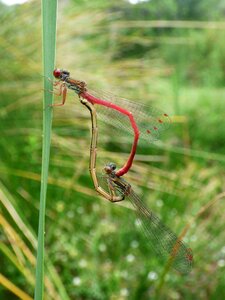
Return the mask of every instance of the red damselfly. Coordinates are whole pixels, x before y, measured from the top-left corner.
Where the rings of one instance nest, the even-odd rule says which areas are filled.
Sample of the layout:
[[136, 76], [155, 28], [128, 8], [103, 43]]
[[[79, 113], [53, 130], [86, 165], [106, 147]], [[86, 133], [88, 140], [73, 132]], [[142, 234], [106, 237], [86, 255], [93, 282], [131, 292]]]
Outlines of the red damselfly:
[[106, 122], [121, 129], [132, 133], [134, 137], [131, 151], [128, 159], [122, 168], [116, 171], [116, 176], [122, 176], [128, 172], [132, 165], [136, 151], [139, 137], [152, 141], [157, 139], [161, 131], [167, 128], [170, 123], [169, 115], [156, 109], [147, 106], [138, 102], [133, 102], [117, 96], [104, 92], [99, 93], [88, 89], [86, 83], [83, 81], [76, 80], [70, 77], [70, 72], [60, 69], [55, 69], [53, 73], [54, 77], [59, 80], [54, 83], [55, 86], [59, 86], [59, 91], [58, 95], [62, 95], [62, 102], [58, 104], [53, 104], [56, 106], [64, 105], [65, 101], [66, 101], [67, 89], [75, 90], [79, 97], [85, 99], [90, 103], [96, 106], [97, 110], [97, 115]]
[[[170, 265], [181, 273], [186, 274], [192, 270], [193, 258], [192, 250], [163, 223], [152, 211], [147, 208], [135, 192], [130, 184], [116, 172], [116, 165], [112, 163], [107, 164], [104, 168], [105, 175], [101, 176], [97, 176], [96, 171], [97, 145], [98, 134], [97, 121], [97, 113], [95, 108], [96, 104], [82, 96], [85, 90], [85, 84], [77, 81], [76, 86], [78, 86], [77, 91], [78, 95], [80, 95], [80, 102], [87, 107], [91, 114], [92, 126], [92, 134], [90, 152], [90, 156], [89, 169], [96, 191], [106, 199], [112, 202], [127, 200], [133, 205], [138, 221], [146, 238], [148, 243], [158, 256], [167, 260]], [[65, 99], [66, 91], [65, 87], [60, 86], [61, 92], [63, 95], [63, 103], [65, 103]], [[73, 90], [75, 86], [73, 83]]]

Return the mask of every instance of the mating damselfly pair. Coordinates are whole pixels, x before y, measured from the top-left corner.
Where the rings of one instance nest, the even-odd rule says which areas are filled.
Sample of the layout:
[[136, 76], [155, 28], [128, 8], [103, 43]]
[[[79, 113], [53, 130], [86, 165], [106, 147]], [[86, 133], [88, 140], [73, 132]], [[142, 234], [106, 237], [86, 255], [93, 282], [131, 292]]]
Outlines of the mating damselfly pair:
[[[110, 93], [103, 93], [99, 94], [88, 89], [85, 82], [71, 78], [68, 71], [60, 69], [54, 69], [53, 75], [58, 80], [54, 82], [54, 86], [58, 88], [58, 95], [62, 97], [62, 102], [52, 106], [60, 106], [65, 104], [67, 92], [68, 89], [73, 90], [78, 96], [81, 102], [90, 112], [92, 124], [92, 135], [91, 140], [89, 169], [96, 191], [106, 199], [112, 202], [127, 200], [133, 205], [138, 220], [145, 235], [147, 241], [154, 250], [156, 254], [164, 258], [177, 270], [182, 273], [188, 273], [192, 270], [193, 258], [192, 250], [174, 233], [150, 210], [146, 207], [139, 197], [134, 191], [132, 187], [122, 176], [128, 172], [132, 165], [138, 144], [139, 137], [151, 141], [157, 139], [161, 131], [168, 127], [170, 120], [168, 114], [164, 113], [159, 110], [151, 108], [138, 102], [134, 102], [115, 96]], [[110, 124], [133, 134], [133, 142], [130, 154], [125, 164], [117, 170], [115, 163], [108, 163], [104, 168], [104, 174], [101, 178], [102, 186], [96, 173], [97, 146], [98, 134], [97, 119], [100, 118]]]

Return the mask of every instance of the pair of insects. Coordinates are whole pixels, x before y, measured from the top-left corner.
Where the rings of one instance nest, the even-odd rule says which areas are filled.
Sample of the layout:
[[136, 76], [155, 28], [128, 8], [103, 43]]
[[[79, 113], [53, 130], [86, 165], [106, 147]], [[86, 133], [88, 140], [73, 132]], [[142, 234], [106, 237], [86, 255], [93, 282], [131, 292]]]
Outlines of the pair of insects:
[[[67, 92], [68, 89], [73, 90], [79, 97], [80, 101], [90, 112], [92, 124], [92, 135], [91, 140], [89, 169], [96, 191], [107, 200], [114, 202], [129, 200], [133, 206], [139, 222], [144, 232], [147, 241], [157, 254], [168, 260], [171, 265], [177, 270], [182, 273], [189, 273], [192, 268], [193, 259], [192, 250], [185, 245], [154, 213], [145, 206], [139, 197], [134, 191], [132, 187], [122, 176], [128, 172], [132, 165], [138, 143], [139, 137], [152, 141], [156, 140], [161, 131], [165, 129], [169, 126], [170, 120], [167, 114], [155, 109], [147, 107], [146, 105], [124, 99], [113, 95], [109, 93], [103, 93], [99, 96], [96, 92], [89, 90], [85, 82], [73, 79], [68, 71], [60, 69], [55, 69], [53, 74], [56, 79], [54, 85], [59, 87], [59, 93], [62, 97], [62, 102], [52, 106], [60, 106], [65, 104]], [[132, 133], [133, 137], [133, 142], [129, 157], [123, 166], [117, 170], [114, 163], [107, 164], [104, 168], [105, 173], [101, 180], [104, 184], [103, 188], [99, 183], [99, 179], [96, 173], [97, 143], [97, 136], [98, 132], [97, 121], [98, 117], [111, 125], [119, 128], [124, 131]]]

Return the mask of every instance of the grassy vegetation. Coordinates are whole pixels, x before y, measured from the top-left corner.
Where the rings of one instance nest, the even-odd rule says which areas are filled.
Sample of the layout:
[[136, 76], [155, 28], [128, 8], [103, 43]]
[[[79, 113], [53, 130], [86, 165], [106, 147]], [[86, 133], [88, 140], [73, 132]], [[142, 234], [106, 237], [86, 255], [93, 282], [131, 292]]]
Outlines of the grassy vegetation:
[[47, 1], [42, 1], [42, 30], [43, 60], [43, 84], [44, 88], [43, 95], [43, 132], [42, 155], [41, 187], [40, 192], [40, 202], [39, 215], [38, 234], [37, 257], [36, 269], [35, 300], [39, 300], [44, 299], [44, 288], [45, 266], [45, 224], [46, 206], [46, 202], [48, 179], [48, 174], [50, 155], [51, 136], [52, 116], [52, 109], [50, 106], [53, 102], [53, 94], [48, 92], [54, 88], [52, 82], [53, 78], [52, 69], [54, 69], [55, 64], [56, 34], [57, 6], [57, 1], [45, 2]]
[[[126, 177], [134, 186], [145, 202], [164, 222], [178, 234], [184, 233], [185, 239], [193, 249], [195, 262], [192, 273], [186, 277], [166, 268], [147, 246], [143, 237], [135, 231], [135, 220], [129, 209], [106, 202], [95, 194], [88, 170], [90, 127], [89, 115], [70, 92], [66, 107], [54, 109], [54, 115], [46, 213], [46, 262], [45, 299], [224, 299], [225, 238], [224, 201], [225, 134], [223, 129], [225, 92], [224, 53], [225, 28], [223, 23], [215, 23], [216, 19], [222, 21], [218, 8], [209, 1], [195, 7], [192, 18], [190, 13], [184, 17], [185, 10], [175, 10], [175, 1], [169, 1], [151, 10], [151, 1], [133, 6], [124, 1], [91, 1], [76, 1], [66, 4], [60, 2], [58, 23], [57, 66], [69, 69], [74, 77], [85, 80], [93, 89], [101, 88], [163, 109], [172, 116], [173, 124], [155, 144], [141, 143], [131, 172]], [[0, 237], [0, 299], [32, 299], [34, 291], [40, 185], [42, 141], [42, 110], [41, 9], [38, 0], [25, 5], [11, 8], [1, 7], [1, 71], [0, 84], [1, 95], [0, 118], [1, 133], [0, 142], [0, 220], [1, 224]], [[105, 162], [114, 161], [120, 166], [130, 151], [131, 137], [122, 135], [100, 122], [98, 169], [100, 173]], [[148, 20], [171, 20], [167, 28], [153, 26]], [[195, 22], [199, 20], [215, 22], [199, 28]], [[188, 26], [183, 22], [179, 28], [176, 20], [189, 20]], [[199, 10], [208, 14], [200, 18]]]

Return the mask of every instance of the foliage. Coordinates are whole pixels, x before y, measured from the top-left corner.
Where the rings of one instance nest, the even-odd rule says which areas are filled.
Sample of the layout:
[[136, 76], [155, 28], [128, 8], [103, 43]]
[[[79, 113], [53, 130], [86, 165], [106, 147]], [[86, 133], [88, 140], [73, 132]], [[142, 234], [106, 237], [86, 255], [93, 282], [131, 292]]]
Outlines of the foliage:
[[[167, 272], [164, 266], [147, 247], [145, 241], [134, 228], [135, 219], [128, 208], [108, 203], [96, 195], [88, 171], [90, 121], [88, 112], [81, 108], [74, 94], [69, 94], [66, 106], [54, 110], [50, 171], [46, 213], [46, 280], [45, 285], [46, 299], [221, 299], [225, 298], [223, 286], [225, 258], [224, 241], [224, 165], [225, 135], [223, 130], [224, 68], [224, 29], [196, 28], [196, 20], [210, 20], [219, 26], [214, 20], [223, 18], [223, 10], [218, 10], [219, 2], [213, 6], [212, 1], [200, 1], [192, 6], [192, 1], [182, 1], [187, 6], [181, 6], [181, 1], [150, 1], [132, 5], [125, 1], [96, 1], [74, 1], [68, 4], [62, 2], [59, 8], [57, 66], [69, 69], [75, 78], [83, 79], [96, 89], [102, 88], [124, 96], [163, 108], [172, 116], [173, 123], [156, 144], [140, 144], [133, 169], [127, 177], [147, 204], [170, 227], [178, 234], [187, 229], [186, 240], [193, 248], [195, 263], [191, 276], [183, 277], [171, 270]], [[25, 299], [15, 287], [26, 293], [26, 297], [32, 297], [34, 289], [34, 257], [36, 253], [41, 163], [42, 119], [42, 88], [40, 16], [40, 3], [35, 1], [16, 7], [1, 7], [1, 71], [0, 82], [1, 96], [0, 121], [1, 131], [0, 146], [1, 156], [0, 215], [1, 227], [0, 258], [1, 262], [0, 299]], [[131, 142], [130, 136], [121, 136], [110, 128], [99, 123], [98, 172], [105, 162], [114, 161], [120, 166], [129, 153]], [[166, 27], [148, 26], [140, 22], [156, 20], [170, 20]], [[191, 19], [188, 29], [183, 22], [181, 27], [171, 21]], [[15, 285], [10, 289], [6, 286], [7, 280]]]

